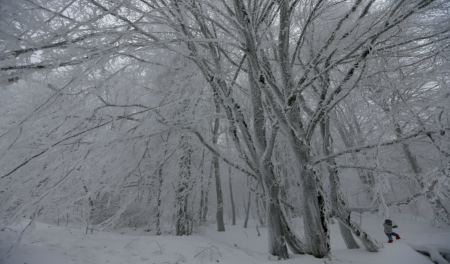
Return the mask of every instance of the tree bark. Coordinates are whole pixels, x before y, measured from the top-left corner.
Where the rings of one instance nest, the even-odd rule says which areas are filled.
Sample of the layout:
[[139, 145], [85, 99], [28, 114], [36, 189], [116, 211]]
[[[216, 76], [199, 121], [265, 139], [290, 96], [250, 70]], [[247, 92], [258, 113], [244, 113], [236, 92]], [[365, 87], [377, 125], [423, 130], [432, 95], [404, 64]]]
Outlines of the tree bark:
[[267, 220], [269, 240], [269, 253], [272, 255], [277, 256], [281, 259], [288, 259], [289, 257], [286, 245], [286, 240], [284, 224], [282, 221], [281, 216], [282, 212], [278, 200], [279, 190], [279, 186], [274, 184], [275, 183], [267, 179], [264, 183], [268, 186], [266, 194], [267, 198]]
[[[439, 196], [434, 192], [434, 187], [437, 181], [429, 183], [425, 186], [426, 184], [421, 174], [422, 170], [418, 163], [417, 159], [411, 152], [408, 144], [403, 141], [401, 144], [403, 152], [408, 163], [412, 169], [414, 173], [414, 177], [417, 182], [423, 191], [426, 187], [427, 191], [425, 197], [429, 203], [432, 207], [438, 220], [448, 225], [450, 224], [450, 214], [446, 208], [442, 204]], [[401, 138], [403, 135], [400, 125], [393, 115], [393, 120], [396, 134], [397, 138]]]
[[163, 171], [162, 164], [158, 172], [158, 183], [159, 185], [157, 197], [157, 202], [156, 229], [156, 233], [157, 235], [161, 235], [161, 221], [162, 211], [161, 207], [162, 199], [161, 201], [162, 187], [163, 180], [162, 173]]
[[217, 229], [220, 233], [221, 232], [225, 231], [223, 216], [223, 197], [222, 193], [219, 166], [219, 161], [217, 156], [215, 155], [213, 158], [214, 170], [216, 186], [217, 200], [217, 210], [216, 215], [217, 225]]
[[208, 205], [209, 197], [209, 191], [210, 191], [213, 174], [213, 168], [214, 170], [213, 162], [211, 162], [211, 165], [208, 177], [206, 189], [204, 194], [204, 198], [203, 207], [201, 218], [202, 218], [202, 222], [206, 222], [207, 218], [209, 203]]
[[[217, 223], [217, 231], [221, 232], [225, 231], [223, 216], [223, 196], [222, 191], [220, 174], [219, 159], [217, 155], [214, 155], [213, 158], [214, 171], [216, 187], [217, 203], [216, 219]], [[213, 135], [213, 139], [212, 141], [213, 145], [217, 145], [218, 141], [218, 137], [220, 122], [220, 120], [217, 116], [214, 121]], [[217, 115], [220, 114], [220, 104], [218, 100], [219, 99], [215, 99], [215, 111]]]
[[251, 191], [249, 191], [248, 196], [247, 206], [245, 208], [245, 199], [244, 201], [245, 217], [244, 224], [244, 228], [247, 228], [248, 224], [250, 210], [251, 202]]
[[258, 195], [255, 195], [255, 207], [257, 216], [261, 226], [265, 226], [264, 220], [263, 219], [261, 215], [259, 203], [259, 199]]
[[230, 198], [231, 202], [232, 220], [232, 225], [236, 225], [236, 221], [235, 206], [233, 196], [232, 182], [231, 171], [231, 167], [229, 167], [229, 180]]
[[302, 200], [301, 201], [302, 205], [304, 228], [304, 234], [307, 253], [319, 258], [325, 257], [330, 252], [330, 246], [328, 232], [328, 224], [326, 212], [324, 210], [324, 202], [325, 200], [317, 185], [317, 177], [313, 169], [307, 166], [310, 160], [310, 156], [309, 151], [306, 146], [291, 134], [291, 145], [297, 160], [299, 175]]
[[[337, 170], [330, 167], [336, 165], [335, 159], [332, 158], [328, 160], [326, 165], [328, 170], [329, 176], [330, 193], [331, 205], [331, 210], [332, 214], [336, 214], [336, 212], [340, 211], [344, 211], [343, 205], [343, 201], [339, 202], [338, 200], [339, 176]], [[324, 156], [328, 156], [332, 154], [333, 142], [331, 137], [330, 130], [330, 121], [328, 116], [321, 121], [320, 127], [322, 136], [322, 142], [323, 146], [322, 151]], [[339, 226], [341, 234], [348, 249], [356, 249], [360, 248], [358, 244], [355, 240], [350, 230], [339, 221]], [[350, 219], [350, 214], [349, 212], [347, 218]]]
[[192, 151], [189, 145], [185, 136], [182, 136], [181, 140], [182, 140], [181, 147], [183, 151], [182, 155], [180, 159], [180, 174], [179, 180], [177, 184], [176, 195], [176, 209], [177, 213], [176, 224], [176, 235], [179, 236], [187, 235], [191, 235], [192, 225], [188, 212], [188, 192], [188, 183], [191, 177], [191, 157]]
[[[354, 238], [351, 231], [345, 225], [344, 226], [340, 220], [339, 223], [340, 232], [348, 249], [356, 249], [360, 248], [360, 247]], [[347, 216], [350, 217], [350, 216], [351, 215]]]

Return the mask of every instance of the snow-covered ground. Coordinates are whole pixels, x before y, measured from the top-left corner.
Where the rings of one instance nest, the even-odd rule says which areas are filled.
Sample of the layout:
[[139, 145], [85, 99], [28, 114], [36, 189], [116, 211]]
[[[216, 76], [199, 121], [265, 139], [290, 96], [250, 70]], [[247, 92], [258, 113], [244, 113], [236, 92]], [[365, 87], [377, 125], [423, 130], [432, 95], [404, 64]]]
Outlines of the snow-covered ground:
[[[169, 235], [153, 236], [138, 229], [121, 230], [117, 233], [96, 231], [92, 234], [85, 234], [84, 230], [60, 227], [37, 222], [35, 229], [23, 237], [21, 242], [10, 257], [3, 264], [53, 264], [86, 263], [93, 264], [110, 263], [114, 264], [137, 263], [161, 264], [188, 263], [239, 263], [243, 264], [252, 263], [286, 263], [321, 264], [325, 263], [384, 264], [393, 263], [397, 264], [432, 263], [429, 258], [418, 253], [411, 249], [405, 242], [422, 245], [429, 244], [450, 246], [450, 227], [444, 230], [431, 227], [430, 225], [412, 220], [406, 215], [393, 215], [392, 219], [399, 225], [398, 232], [403, 239], [387, 245], [387, 238], [383, 232], [382, 221], [375, 214], [362, 218], [362, 225], [367, 232], [385, 246], [379, 253], [370, 253], [363, 248], [356, 250], [347, 250], [341, 237], [337, 223], [331, 226], [331, 241], [332, 249], [330, 258], [320, 259], [305, 255], [293, 255], [290, 260], [279, 262], [267, 253], [267, 229], [259, 227], [261, 236], [257, 236], [256, 223], [250, 223], [249, 228], [243, 229], [240, 221], [237, 226], [226, 226], [226, 232], [215, 232], [215, 225], [205, 229], [205, 234], [180, 237]], [[9, 248], [14, 242], [21, 229], [21, 225], [0, 232], [0, 257], [4, 256]]]

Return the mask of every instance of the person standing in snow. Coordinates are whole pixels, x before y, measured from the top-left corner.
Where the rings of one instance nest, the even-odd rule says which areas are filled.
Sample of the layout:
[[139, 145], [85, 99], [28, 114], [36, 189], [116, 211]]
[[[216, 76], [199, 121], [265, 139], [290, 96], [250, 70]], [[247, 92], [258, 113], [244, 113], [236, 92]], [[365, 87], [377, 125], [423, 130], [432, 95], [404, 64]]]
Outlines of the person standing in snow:
[[388, 219], [386, 219], [384, 225], [383, 223], [384, 229], [384, 231], [388, 238], [389, 238], [389, 242], [387, 243], [392, 243], [393, 241], [392, 236], [396, 236], [397, 241], [398, 240], [401, 239], [399, 235], [398, 234], [393, 232], [391, 229], [399, 227], [396, 225], [392, 226], [392, 220]]

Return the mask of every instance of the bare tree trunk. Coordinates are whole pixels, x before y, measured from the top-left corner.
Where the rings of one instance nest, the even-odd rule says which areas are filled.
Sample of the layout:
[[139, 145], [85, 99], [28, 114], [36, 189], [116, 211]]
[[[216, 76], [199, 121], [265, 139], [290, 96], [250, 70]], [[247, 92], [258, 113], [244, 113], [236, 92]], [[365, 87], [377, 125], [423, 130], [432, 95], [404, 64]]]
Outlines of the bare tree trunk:
[[[214, 171], [216, 187], [217, 201], [217, 210], [216, 214], [217, 226], [218, 231], [221, 232], [225, 231], [223, 216], [223, 197], [221, 185], [220, 170], [219, 163], [219, 159], [217, 155], [214, 155], [213, 158]], [[216, 117], [214, 121], [213, 135], [213, 139], [212, 141], [213, 145], [217, 145], [220, 120], [218, 117]], [[215, 99], [215, 107], [217, 115], [220, 113], [220, 104], [218, 100], [219, 99]]]
[[286, 245], [285, 226], [282, 221], [281, 216], [282, 212], [278, 201], [278, 197], [279, 187], [272, 183], [269, 182], [265, 184], [272, 187], [267, 189], [267, 218], [269, 241], [269, 253], [280, 258], [284, 259], [288, 259], [289, 257]]
[[[379, 246], [377, 242], [373, 239], [365, 232], [361, 228], [356, 222], [351, 221], [350, 212], [344, 210], [345, 204], [344, 197], [340, 189], [336, 188], [334, 190], [335, 194], [332, 196], [336, 197], [335, 202], [337, 203], [336, 206], [333, 206], [333, 214], [340, 222], [343, 225], [352, 231], [361, 241], [368, 251], [373, 252], [379, 252]], [[340, 186], [339, 179], [337, 176], [337, 173], [332, 173], [329, 175], [334, 175], [330, 179], [330, 185], [335, 186]], [[346, 245], [352, 246], [354, 242], [350, 240], [346, 240]], [[343, 238], [345, 239], [344, 235], [349, 238], [348, 234], [344, 233]], [[341, 231], [342, 234], [342, 228]]]
[[[330, 195], [331, 203], [331, 211], [333, 215], [339, 210], [343, 211], [343, 208], [337, 208], [344, 205], [338, 201], [338, 193], [337, 189], [341, 186], [338, 186], [339, 182], [338, 174], [336, 169], [331, 168], [330, 165], [335, 166], [336, 164], [334, 159], [327, 160], [327, 167], [329, 174]], [[332, 153], [333, 143], [330, 132], [330, 126], [329, 117], [325, 117], [321, 122], [320, 126], [321, 130], [323, 147], [322, 150], [324, 156], [328, 156]], [[355, 249], [360, 248], [353, 236], [350, 230], [339, 221], [339, 226], [341, 234], [348, 249]], [[350, 218], [350, 212], [347, 217]]]
[[219, 166], [219, 161], [217, 156], [215, 155], [213, 158], [214, 170], [216, 186], [217, 198], [217, 209], [216, 216], [217, 224], [217, 228], [219, 232], [225, 231], [223, 216], [223, 197], [222, 193]]
[[201, 171], [200, 182], [200, 197], [199, 214], [198, 216], [200, 225], [202, 225], [204, 221], [203, 220], [203, 216], [205, 204], [204, 205], [205, 199], [205, 188], [206, 190], [205, 183], [205, 175], [203, 167], [203, 163], [205, 154], [205, 150], [203, 150], [202, 157]]
[[[446, 224], [450, 224], [450, 214], [446, 208], [442, 204], [440, 198], [434, 191], [434, 187], [437, 182], [432, 182], [425, 186], [424, 178], [420, 175], [422, 171], [419, 165], [415, 156], [411, 152], [408, 144], [403, 142], [402, 142], [401, 146], [408, 164], [409, 164], [414, 172], [414, 177], [417, 182], [423, 191], [426, 187], [428, 190], [425, 195], [427, 200], [433, 208], [436, 216], [440, 221]], [[401, 138], [403, 134], [401, 130], [400, 126], [396, 120], [394, 119], [395, 130], [397, 138]]]
[[247, 228], [249, 217], [251, 202], [251, 191], [249, 191], [248, 196], [247, 206], [245, 208], [245, 199], [244, 201], [245, 217], [244, 224], [244, 228]]
[[207, 184], [204, 196], [203, 208], [201, 218], [202, 218], [202, 222], [206, 222], [207, 218], [208, 211], [208, 207], [209, 193], [211, 185], [213, 175], [213, 171], [214, 167], [212, 161], [207, 182]]
[[356, 249], [360, 248], [360, 247], [354, 238], [351, 231], [345, 225], [344, 226], [340, 220], [339, 223], [340, 232], [346, 245], [348, 249]]
[[94, 207], [95, 209], [93, 201], [89, 195], [88, 189], [83, 179], [83, 186], [86, 196], [87, 194], [88, 205], [89, 211], [88, 209], [88, 214], [86, 217], [86, 234], [87, 234], [91, 221], [93, 217]]
[[229, 180], [230, 198], [231, 202], [232, 218], [232, 225], [236, 225], [236, 221], [235, 206], [233, 197], [232, 182], [231, 171], [231, 167], [229, 167]]
[[161, 203], [162, 202], [161, 199], [162, 189], [163, 179], [162, 175], [163, 171], [162, 164], [158, 172], [158, 181], [159, 187], [158, 185], [157, 203], [156, 228], [157, 235], [161, 235], [161, 218], [162, 214]]
[[[335, 167], [336, 163], [334, 159], [330, 159], [327, 164], [333, 167], [328, 166], [329, 173], [330, 177], [330, 181], [332, 202], [335, 205], [332, 205], [332, 212], [334, 216], [338, 219], [341, 224], [352, 231], [361, 241], [368, 251], [373, 252], [379, 252], [379, 246], [377, 242], [373, 239], [365, 232], [361, 229], [359, 225], [351, 220], [349, 212], [344, 210], [345, 204], [345, 200], [343, 194], [339, 188], [340, 183], [337, 171]], [[345, 230], [341, 229], [341, 233], [345, 241], [346, 245], [351, 247], [356, 248], [356, 242], [350, 238], [350, 234]], [[324, 152], [330, 154], [332, 145], [332, 139], [330, 136], [329, 132], [323, 134], [324, 140], [328, 144], [324, 148]], [[322, 131], [326, 132], [329, 128], [329, 123], [327, 120], [327, 123], [323, 123], [321, 126]]]
[[[336, 121], [334, 123], [343, 142], [346, 148], [350, 148], [355, 147], [355, 142], [354, 138], [356, 137], [353, 131], [349, 131], [345, 129], [345, 127], [341, 124], [342, 120], [338, 118], [338, 117], [335, 113], [332, 118]], [[362, 184], [369, 186], [368, 187], [373, 187], [375, 183], [373, 172], [359, 169], [357, 169], [357, 172]], [[368, 188], [368, 190], [364, 192], [369, 200], [373, 200], [373, 195], [372, 191]], [[352, 159], [356, 162], [358, 159], [357, 153], [351, 153]], [[348, 119], [347, 122], [351, 122]], [[359, 125], [355, 126], [359, 128]], [[359, 140], [362, 141], [362, 139]]]
[[287, 214], [284, 206], [280, 203], [280, 207], [282, 212], [281, 217], [282, 222], [283, 222], [285, 233], [285, 239], [287, 244], [291, 250], [294, 254], [305, 254], [306, 250], [306, 245], [298, 238], [293, 229], [291, 225]]
[[304, 228], [304, 234], [307, 253], [319, 258], [322, 258], [329, 254], [330, 248], [327, 216], [325, 210], [325, 200], [322, 193], [319, 189], [320, 187], [317, 183], [317, 177], [313, 169], [302, 165], [305, 164], [309, 164], [310, 155], [307, 147], [293, 136], [291, 138], [294, 154], [296, 155], [299, 174], [302, 199], [301, 201], [302, 205]]
[[191, 228], [192, 224], [189, 217], [187, 204], [188, 202], [188, 183], [191, 177], [191, 154], [192, 152], [185, 136], [181, 136], [183, 153], [180, 159], [180, 177], [177, 185], [176, 194], [176, 208], [177, 212], [176, 225], [176, 236], [191, 235]]
[[205, 203], [204, 205], [205, 199], [205, 191], [204, 180], [204, 176], [202, 173], [201, 180], [200, 187], [201, 185], [200, 195], [200, 201], [199, 220], [201, 225], [204, 221], [203, 220], [203, 216], [205, 208]]
[[285, 217], [285, 215], [280, 199], [281, 193], [281, 188], [276, 179], [270, 163], [263, 163], [261, 167], [263, 172], [266, 176], [263, 183], [264, 183], [266, 203], [266, 211], [267, 225], [269, 236], [269, 253], [282, 259], [287, 259], [289, 257], [286, 245], [291, 249], [294, 254], [305, 254], [307, 246], [296, 236]]
[[257, 216], [261, 226], [265, 226], [265, 224], [262, 217], [261, 216], [260, 208], [259, 203], [259, 199], [258, 195], [255, 195], [255, 207]]

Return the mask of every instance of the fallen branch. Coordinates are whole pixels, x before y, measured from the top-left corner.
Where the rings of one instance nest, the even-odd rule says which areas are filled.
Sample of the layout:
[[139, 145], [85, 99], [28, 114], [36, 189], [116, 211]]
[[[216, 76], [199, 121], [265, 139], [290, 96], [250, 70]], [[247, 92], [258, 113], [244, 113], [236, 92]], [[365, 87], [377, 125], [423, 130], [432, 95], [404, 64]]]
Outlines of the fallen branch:
[[128, 247], [129, 245], [138, 240], [139, 240], [139, 238], [135, 238], [137, 239], [134, 239], [124, 247], [124, 249]]
[[211, 247], [198, 247], [199, 252], [194, 256], [194, 258], [198, 256], [202, 259], [206, 257], [210, 259], [210, 261], [216, 260], [217, 263], [218, 261], [219, 263], [218, 259], [216, 259], [216, 254], [221, 257], [221, 255], [219, 251], [219, 248], [214, 246], [209, 246]]
[[158, 253], [163, 254], [164, 244], [162, 245], [160, 245], [158, 241], [154, 240], [152, 241], [155, 242], [158, 244], [159, 250], [159, 251], [152, 252], [154, 253]]

